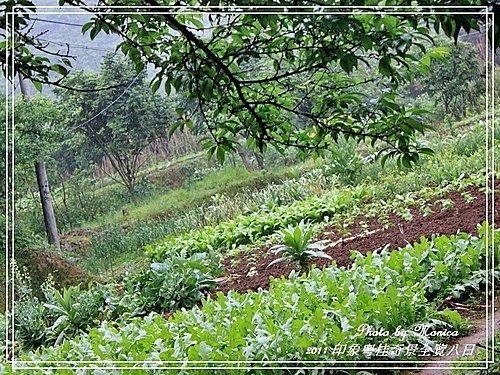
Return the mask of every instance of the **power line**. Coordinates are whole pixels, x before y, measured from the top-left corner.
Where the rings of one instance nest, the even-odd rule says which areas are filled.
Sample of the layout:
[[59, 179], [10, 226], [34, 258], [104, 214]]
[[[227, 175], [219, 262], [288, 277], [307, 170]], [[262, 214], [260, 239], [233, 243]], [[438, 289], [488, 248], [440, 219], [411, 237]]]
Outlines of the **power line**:
[[129, 84], [121, 94], [117, 97], [107, 106], [98, 113], [89, 119], [78, 125], [68, 130], [66, 134], [67, 134], [71, 131], [77, 130], [78, 129], [86, 125], [93, 120], [102, 114], [106, 111], [118, 101], [131, 87], [137, 80], [140, 76], [140, 72]]
[[51, 20], [49, 20], [38, 18], [32, 18], [32, 20], [37, 21], [39, 21], [49, 23], [59, 24], [71, 26], [81, 27], [85, 26], [83, 24], [79, 24], [67, 22]]
[[107, 52], [117, 52], [115, 51], [110, 49], [106, 49], [94, 47], [90, 47], [82, 45], [71, 44], [69, 43], [57, 42], [42, 38], [38, 38], [38, 40], [50, 43], [51, 44], [57, 45], [65, 47], [70, 47], [80, 49], [91, 50]]

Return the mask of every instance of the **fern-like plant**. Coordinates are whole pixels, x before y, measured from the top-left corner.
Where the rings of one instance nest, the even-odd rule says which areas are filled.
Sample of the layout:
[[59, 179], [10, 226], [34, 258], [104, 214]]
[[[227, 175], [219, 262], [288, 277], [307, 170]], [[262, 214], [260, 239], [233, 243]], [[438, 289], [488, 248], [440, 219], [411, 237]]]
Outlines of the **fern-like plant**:
[[326, 242], [326, 240], [309, 243], [313, 235], [313, 230], [311, 226], [307, 224], [302, 220], [296, 227], [290, 226], [280, 232], [283, 239], [283, 244], [274, 246], [269, 250], [274, 250], [276, 254], [280, 254], [283, 256], [269, 263], [268, 267], [284, 261], [295, 262], [299, 268], [301, 272], [307, 271], [313, 258], [321, 258], [332, 259], [331, 257], [322, 251]]

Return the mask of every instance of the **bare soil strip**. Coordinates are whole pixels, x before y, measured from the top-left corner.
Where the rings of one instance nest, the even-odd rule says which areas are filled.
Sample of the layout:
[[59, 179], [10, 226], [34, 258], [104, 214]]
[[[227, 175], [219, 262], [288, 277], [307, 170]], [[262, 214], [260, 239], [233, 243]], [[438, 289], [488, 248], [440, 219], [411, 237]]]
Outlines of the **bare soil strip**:
[[[486, 194], [480, 187], [473, 187], [467, 190], [475, 199], [470, 202], [466, 202], [460, 192], [451, 192], [445, 198], [453, 200], [454, 204], [451, 208], [444, 210], [435, 209], [433, 213], [425, 217], [417, 208], [410, 208], [414, 219], [409, 222], [393, 214], [390, 219], [392, 225], [386, 229], [375, 219], [369, 219], [364, 217], [358, 218], [350, 229], [349, 236], [340, 235], [338, 229], [333, 227], [327, 228], [316, 239], [330, 241], [331, 245], [326, 248], [325, 252], [333, 258], [339, 267], [347, 267], [351, 265], [350, 252], [353, 248], [365, 254], [369, 251], [380, 249], [388, 245], [392, 250], [418, 241], [423, 236], [428, 238], [435, 234], [451, 235], [458, 231], [462, 231], [473, 234], [477, 234], [477, 224], [485, 221]], [[271, 252], [268, 245], [252, 254], [240, 254], [238, 259], [227, 259], [223, 262], [228, 276], [227, 282], [219, 286], [217, 290], [225, 293], [232, 290], [244, 293], [249, 290], [268, 289], [270, 277], [288, 276], [295, 266], [284, 262], [268, 267], [269, 263], [278, 257]], [[500, 217], [500, 194], [495, 194], [496, 217]], [[315, 261], [316, 266], [323, 268], [332, 262], [323, 258]], [[500, 181], [496, 181], [495, 191], [499, 189]], [[359, 225], [363, 221], [367, 223], [368, 227]]]

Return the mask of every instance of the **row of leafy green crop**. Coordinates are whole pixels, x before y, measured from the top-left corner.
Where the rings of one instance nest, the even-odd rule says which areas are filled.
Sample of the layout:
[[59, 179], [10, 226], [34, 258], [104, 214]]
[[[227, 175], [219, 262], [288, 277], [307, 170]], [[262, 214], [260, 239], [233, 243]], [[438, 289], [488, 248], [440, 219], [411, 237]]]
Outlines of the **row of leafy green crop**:
[[[220, 249], [208, 248], [198, 249], [191, 254], [181, 248], [178, 253], [170, 253], [160, 261], [152, 263], [148, 270], [128, 276], [118, 285], [96, 286], [87, 291], [81, 291], [75, 287], [68, 288], [59, 294], [53, 286], [44, 288], [44, 301], [40, 301], [34, 297], [27, 276], [21, 274], [16, 277], [16, 312], [15, 317], [16, 333], [19, 344], [24, 348], [35, 348], [42, 345], [51, 345], [65, 337], [71, 337], [80, 330], [85, 330], [87, 325], [94, 326], [101, 320], [125, 320], [131, 317], [145, 314], [151, 311], [173, 311], [182, 307], [193, 307], [203, 296], [204, 291], [209, 290], [215, 285], [211, 277], [221, 271], [219, 267]], [[334, 213], [336, 208], [349, 205], [353, 208], [360, 209], [357, 205], [365, 195], [363, 188], [354, 196], [351, 190], [341, 191], [337, 190], [322, 197], [312, 197], [304, 201], [299, 202], [301, 210], [292, 209], [295, 216], [289, 215], [284, 211], [278, 213], [276, 223], [292, 222], [298, 217], [304, 217], [312, 206], [315, 214], [322, 215], [327, 209]], [[217, 238], [217, 233], [210, 237], [194, 237], [193, 242]], [[250, 226], [255, 215], [250, 215], [241, 227]], [[407, 200], [394, 200], [405, 205]], [[381, 213], [383, 208], [379, 207], [374, 212]], [[438, 190], [449, 190], [447, 186]], [[392, 209], [395, 205], [384, 205]], [[219, 226], [219, 231], [226, 226]], [[261, 212], [263, 218], [268, 217]], [[181, 242], [178, 246], [186, 245]]]
[[[354, 185], [362, 182], [371, 183], [375, 180], [386, 179], [385, 187], [393, 192], [415, 190], [412, 181], [452, 180], [458, 178], [462, 172], [477, 170], [480, 163], [484, 163], [480, 158], [484, 144], [484, 131], [480, 122], [470, 131], [462, 134], [460, 138], [439, 139], [433, 147], [437, 148], [436, 164], [442, 168], [435, 168], [430, 158], [422, 159], [420, 169], [426, 169], [424, 179], [415, 177], [422, 173], [402, 172], [409, 175], [405, 180], [406, 186], [399, 187], [400, 172], [390, 163], [382, 170], [379, 163], [371, 163], [369, 156], [364, 159], [350, 142], [341, 142], [336, 156], [317, 163], [317, 169], [309, 172], [301, 179], [301, 173], [295, 173], [291, 176], [282, 173], [283, 181], [262, 190], [243, 188], [235, 194], [230, 192], [214, 194], [211, 199], [201, 203], [192, 198], [193, 191], [182, 193], [183, 189], [169, 193], [166, 197], [172, 195], [172, 199], [165, 200], [162, 196], [153, 197], [151, 202], [146, 205], [130, 208], [130, 215], [124, 218], [141, 218], [141, 225], [127, 225], [126, 231], [118, 225], [107, 226], [103, 231], [92, 236], [92, 245], [84, 262], [92, 272], [100, 272], [116, 264], [138, 256], [137, 250], [149, 243], [153, 243], [164, 237], [208, 225], [215, 225], [222, 221], [230, 219], [239, 214], [255, 211], [262, 206], [267, 206], [287, 204], [294, 199], [303, 199], [310, 195], [322, 195], [337, 181]], [[150, 215], [152, 207], [157, 212], [166, 211], [175, 206], [175, 216], [151, 220], [142, 220]], [[179, 208], [179, 202], [185, 201], [188, 194], [191, 201], [196, 201], [196, 207]], [[221, 180], [219, 174], [214, 174], [211, 183]], [[452, 167], [443, 171], [442, 166], [452, 161]], [[272, 172], [269, 176], [262, 176], [262, 181], [274, 176]], [[205, 186], [205, 180], [198, 183], [201, 187]], [[116, 258], [123, 253], [124, 259]], [[315, 178], [317, 186], [311, 184]], [[391, 181], [388, 177], [396, 175]]]
[[[473, 130], [457, 140], [449, 140], [441, 142], [436, 156], [424, 159], [415, 169], [400, 171], [393, 167], [381, 171], [379, 164], [370, 164], [366, 167], [364, 178], [354, 187], [343, 187], [336, 184], [329, 165], [325, 162], [320, 169], [310, 173], [309, 177], [318, 181], [319, 185], [330, 185], [330, 189], [321, 189], [321, 194], [312, 194], [303, 202], [293, 202], [289, 205], [262, 204], [253, 214], [238, 216], [233, 220], [215, 227], [194, 231], [182, 237], [173, 236], [154, 249], [156, 257], [161, 258], [167, 252], [174, 250], [191, 249], [190, 252], [201, 251], [212, 248], [230, 248], [235, 245], [245, 243], [284, 227], [291, 223], [295, 224], [304, 218], [314, 221], [339, 211], [342, 202], [357, 198], [364, 201], [371, 199], [382, 200], [381, 206], [392, 206], [402, 214], [405, 208], [401, 205], [422, 205], [434, 194], [443, 195], [447, 189], [463, 188], [471, 184], [480, 184], [485, 180], [480, 171], [484, 171], [485, 160], [484, 141], [484, 130], [480, 122]], [[235, 208], [238, 204], [231, 201], [229, 211], [239, 211]], [[339, 199], [339, 203], [333, 203], [339, 194], [351, 195]], [[297, 180], [295, 184], [304, 185], [304, 180]], [[415, 192], [422, 190], [421, 197], [416, 197]], [[374, 211], [379, 215], [379, 206]], [[461, 145], [469, 145], [464, 149]], [[357, 213], [348, 216], [355, 217]], [[358, 202], [350, 205], [357, 206]]]
[[[477, 149], [474, 153], [460, 157], [445, 152], [438, 161], [430, 159], [417, 170], [402, 174], [390, 174], [381, 176], [377, 184], [367, 182], [353, 187], [336, 187], [321, 195], [312, 195], [304, 199], [285, 205], [267, 205], [250, 214], [237, 216], [235, 219], [167, 239], [164, 243], [148, 248], [153, 260], [159, 263], [172, 256], [188, 257], [198, 253], [203, 255], [211, 274], [217, 274], [222, 271], [219, 267], [220, 256], [224, 257], [227, 251], [248, 244], [254, 245], [261, 243], [263, 239], [274, 234], [290, 225], [295, 225], [302, 221], [324, 225], [326, 219], [328, 225], [341, 225], [361, 215], [376, 217], [383, 221], [392, 213], [396, 213], [411, 221], [410, 206], [416, 206], [427, 216], [432, 210], [449, 208], [454, 202], [444, 198], [446, 194], [454, 190], [461, 190], [466, 200], [476, 199], [466, 191], [467, 186], [484, 184], [484, 153]], [[148, 270], [150, 278], [142, 273], [139, 285], [148, 285], [157, 283], [155, 274]], [[410, 188], [422, 189], [419, 191], [410, 191], [403, 195], [395, 194], [391, 187], [396, 181], [401, 185], [403, 192]], [[157, 308], [168, 308], [169, 302], [159, 297], [149, 303]], [[443, 198], [435, 200], [429, 204], [430, 198]], [[316, 175], [315, 180], [321, 180]]]
[[[420, 191], [410, 192], [404, 195], [398, 194], [391, 198], [390, 191], [386, 186], [393, 182], [393, 178], [379, 181], [378, 185], [365, 183], [352, 187], [346, 188], [338, 187], [320, 196], [310, 196], [303, 200], [293, 202], [288, 205], [268, 207], [264, 207], [254, 213], [238, 216], [232, 220], [223, 222], [215, 226], [208, 226], [199, 230], [195, 230], [180, 236], [172, 236], [163, 243], [148, 248], [153, 260], [160, 260], [172, 253], [183, 253], [192, 254], [198, 252], [210, 252], [214, 254], [245, 244], [251, 243], [284, 228], [289, 225], [294, 225], [303, 220], [311, 222], [321, 222], [328, 216], [330, 225], [335, 222], [340, 223], [349, 218], [353, 219], [361, 214], [369, 216], [378, 216], [382, 219], [393, 213], [397, 213], [404, 217], [408, 211], [408, 207], [414, 205], [428, 211], [433, 209], [426, 206], [429, 199], [435, 197], [441, 197], [450, 191], [484, 183], [484, 170], [477, 172], [471, 172], [467, 178], [463, 171], [461, 177], [452, 182], [437, 180], [433, 182], [442, 186], [425, 187]], [[415, 176], [404, 175], [399, 177], [400, 182]], [[441, 201], [444, 207], [446, 202]]]
[[[55, 347], [41, 349], [22, 356], [21, 360], [47, 360], [42, 366], [55, 365], [50, 361], [95, 361], [95, 365], [102, 366], [108, 361], [172, 361], [189, 366], [188, 361], [228, 360], [237, 361], [255, 361], [280, 360], [305, 367], [305, 360], [323, 361], [376, 359], [375, 353], [361, 351], [355, 354], [339, 353], [333, 358], [331, 352], [327, 350], [308, 355], [308, 348], [334, 348], [337, 344], [352, 345], [404, 344], [415, 343], [433, 353], [435, 342], [433, 337], [420, 334], [414, 330], [417, 324], [429, 324], [431, 332], [446, 329], [463, 331], [465, 323], [458, 313], [448, 310], [438, 311], [435, 304], [440, 298], [451, 294], [460, 295], [479, 289], [486, 276], [484, 269], [486, 248], [484, 234], [487, 227], [483, 224], [479, 231], [480, 238], [461, 233], [449, 237], [438, 236], [395, 251], [383, 251], [365, 256], [356, 253], [353, 266], [349, 269], [332, 266], [322, 270], [313, 269], [307, 274], [273, 280], [269, 290], [242, 294], [231, 292], [226, 296], [219, 293], [216, 298], [204, 300], [202, 306], [177, 312], [166, 320], [155, 312], [142, 319], [136, 318], [122, 324], [105, 321], [99, 327]], [[369, 324], [373, 329], [394, 332], [399, 326], [408, 333], [402, 336], [370, 336], [358, 330], [362, 324]], [[388, 350], [382, 358], [412, 359]], [[149, 364], [144, 370], [144, 374], [154, 368], [155, 364]], [[500, 242], [500, 232], [495, 231], [495, 242]], [[152, 373], [166, 373], [159, 370]], [[44, 373], [52, 373], [45, 368]]]
[[[322, 195], [338, 181], [352, 180], [354, 173], [352, 169], [354, 165], [361, 167], [361, 162], [352, 143], [344, 141], [340, 145], [338, 155], [330, 159], [327, 165], [319, 160], [315, 163], [309, 160], [291, 167], [268, 171], [249, 173], [241, 169], [227, 168], [216, 173], [210, 173], [195, 183], [190, 190], [180, 189], [158, 196], [152, 197], [149, 201], [131, 208], [125, 221], [140, 219], [140, 225], [111, 225], [92, 235], [92, 245], [82, 264], [93, 272], [112, 269], [112, 266], [140, 256], [137, 251], [147, 244], [151, 244], [170, 235], [175, 236], [190, 230], [218, 224], [222, 221], [231, 219], [239, 214], [244, 214], [258, 210], [263, 207], [270, 207], [287, 204], [314, 195]], [[270, 183], [262, 189], [263, 183]], [[145, 219], [155, 216], [160, 216], [149, 220]]]

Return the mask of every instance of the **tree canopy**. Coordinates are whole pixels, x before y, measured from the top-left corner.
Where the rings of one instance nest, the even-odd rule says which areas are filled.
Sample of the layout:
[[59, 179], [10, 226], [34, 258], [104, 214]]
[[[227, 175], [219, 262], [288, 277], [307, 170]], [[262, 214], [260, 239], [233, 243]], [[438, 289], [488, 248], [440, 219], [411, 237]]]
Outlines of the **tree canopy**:
[[[431, 30], [442, 31], [456, 40], [460, 31], [478, 30], [485, 21], [485, 16], [472, 7], [469, 14], [428, 13], [414, 14], [402, 10], [394, 14], [377, 14], [342, 12], [332, 9], [325, 13], [319, 13], [329, 2], [304, 2], [301, 8], [294, 7], [296, 2], [266, 2], [251, 10], [251, 14], [241, 12], [242, 8], [225, 9], [215, 8], [221, 4], [211, 1], [193, 1], [185, 4], [207, 6], [203, 13], [181, 11], [176, 13], [159, 6], [171, 4], [154, 0], [130, 1], [126, 2], [137, 14], [120, 14], [118, 10], [96, 13], [98, 9], [80, 0], [60, 0], [61, 5], [77, 5], [94, 13], [93, 19], [82, 27], [82, 31], [93, 38], [100, 33], [113, 33], [123, 37], [118, 49], [132, 61], [139, 73], [148, 64], [154, 66], [156, 74], [152, 82], [153, 91], [163, 86], [167, 93], [183, 90], [197, 104], [194, 110], [180, 112], [180, 120], [175, 127], [192, 126], [192, 117], [201, 118], [210, 135], [205, 139], [204, 148], [222, 160], [227, 151], [236, 149], [243, 138], [249, 147], [263, 152], [269, 144], [281, 150], [290, 146], [316, 152], [327, 148], [341, 136], [362, 141], [381, 142], [383, 146], [379, 155], [383, 157], [396, 156], [406, 166], [417, 160], [419, 153], [430, 152], [411, 141], [417, 132], [424, 132], [426, 125], [420, 120], [420, 110], [403, 106], [396, 99], [396, 90], [401, 85], [411, 81], [417, 71], [427, 68], [435, 54], [427, 47], [432, 41]], [[36, 83], [50, 82], [48, 71], [59, 73], [62, 78], [52, 84], [66, 84], [64, 78], [71, 63], [63, 56], [58, 64], [37, 55], [26, 44], [42, 50], [23, 28], [29, 25], [30, 12], [26, 11], [22, 16], [16, 17], [14, 38], [17, 70]], [[352, 73], [356, 71], [378, 71], [379, 95], [369, 97], [355, 90], [365, 81]], [[451, 1], [419, 1], [420, 6], [441, 5], [457, 5]], [[377, 6], [380, 2], [360, 1], [356, 5]], [[406, 1], [386, 1], [387, 5], [409, 5]], [[9, 6], [30, 3], [23, 0], [8, 2]], [[483, 5], [478, 1], [466, 1], [463, 5]], [[280, 5], [284, 9], [266, 8], [265, 5]], [[237, 2], [238, 6], [253, 5], [249, 2]], [[354, 5], [341, 2], [332, 5]], [[132, 8], [141, 5], [147, 8]]]
[[[145, 72], [136, 73], [131, 63], [112, 55], [106, 55], [101, 65], [100, 74], [79, 72], [67, 80], [70, 85], [85, 88], [87, 92], [77, 92], [60, 88], [56, 92], [73, 114], [68, 125], [68, 131], [84, 134], [85, 149], [91, 153], [88, 157], [97, 157], [94, 161], [106, 156], [118, 175], [117, 181], [121, 183], [126, 187], [133, 198], [137, 175], [145, 160], [143, 153], [144, 149], [155, 139], [166, 136], [169, 123], [175, 116], [164, 96], [154, 96], [147, 84]], [[116, 88], [105, 91], [90, 91], [94, 88], [109, 85], [117, 85], [122, 82], [130, 82], [125, 90]]]
[[438, 99], [443, 105], [445, 114], [458, 118], [464, 116], [467, 108], [476, 108], [485, 103], [483, 97], [485, 86], [484, 77], [484, 67], [481, 67], [477, 54], [473, 47], [469, 44], [461, 42], [454, 46], [449, 46], [450, 53], [448, 58], [444, 61], [436, 61], [432, 62], [430, 71], [427, 75], [423, 77], [422, 84], [424, 91], [433, 97]]

